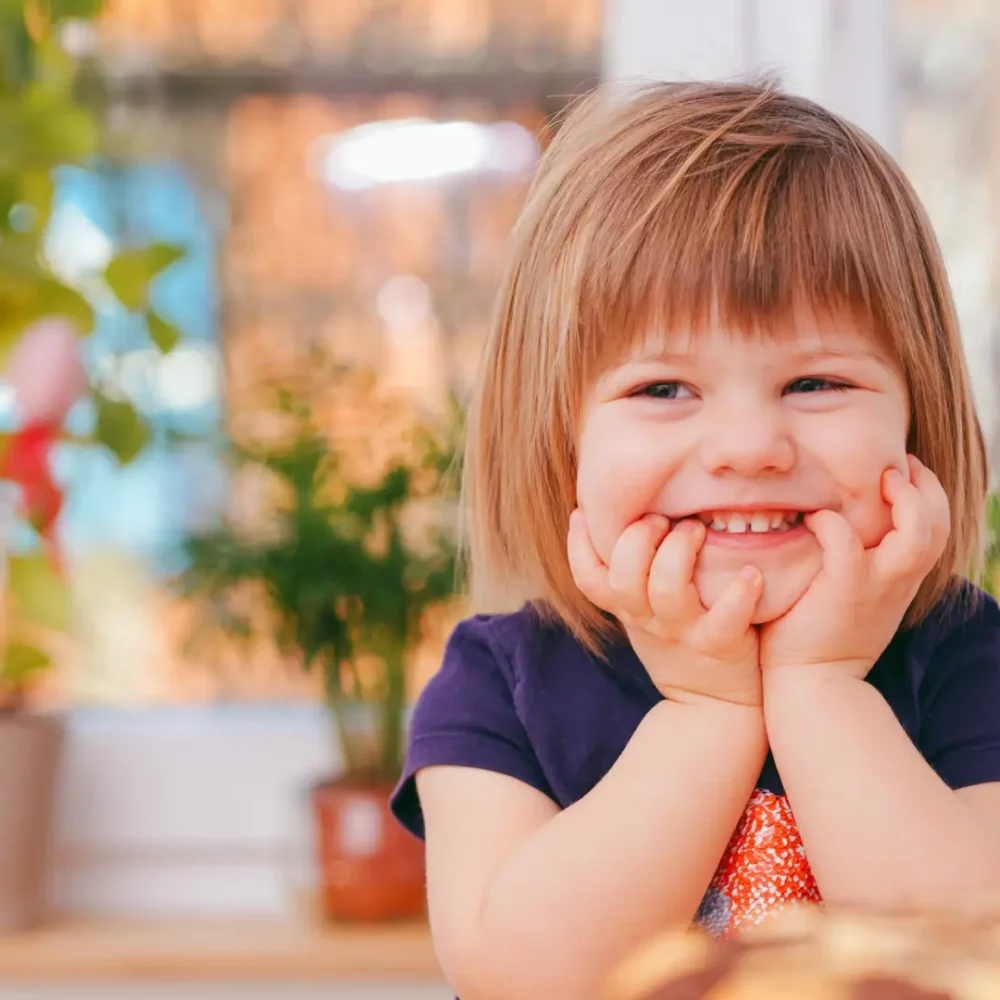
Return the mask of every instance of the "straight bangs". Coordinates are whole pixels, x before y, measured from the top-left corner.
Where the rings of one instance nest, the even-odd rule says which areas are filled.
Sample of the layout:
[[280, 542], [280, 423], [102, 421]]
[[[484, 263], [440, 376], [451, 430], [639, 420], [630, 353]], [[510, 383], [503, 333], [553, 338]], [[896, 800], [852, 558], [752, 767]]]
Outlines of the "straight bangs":
[[560, 386], [560, 403], [573, 420], [578, 414], [581, 391], [639, 341], [680, 332], [693, 335], [712, 327], [743, 335], [777, 338], [793, 335], [804, 314], [830, 319], [847, 316], [875, 339], [879, 347], [908, 373], [919, 366], [926, 350], [918, 304], [929, 290], [899, 250], [917, 235], [917, 219], [886, 213], [886, 189], [846, 133], [825, 135], [823, 140], [789, 130], [761, 136], [759, 120], [752, 131], [735, 125], [701, 149], [697, 159], [673, 165], [651, 156], [647, 173], [632, 172], [620, 191], [596, 183], [586, 211], [602, 221], [600, 240], [590, 241], [578, 262], [579, 282], [571, 309], [576, 322], [564, 326], [560, 353], [568, 376]]
[[485, 610], [528, 602], [567, 625], [590, 649], [598, 649], [616, 626], [577, 593], [564, 552], [568, 517], [576, 502], [576, 440], [584, 397], [600, 373], [621, 360], [637, 340], [680, 332], [694, 336], [711, 326], [751, 336], [780, 337], [793, 333], [805, 310], [821, 318], [849, 317], [872, 336], [906, 379], [911, 407], [909, 450], [937, 474], [953, 506], [953, 528], [947, 551], [912, 605], [908, 622], [917, 622], [952, 585], [953, 574], [970, 572], [978, 555], [986, 477], [982, 437], [975, 414], [958, 329], [940, 252], [918, 200], [893, 160], [865, 134], [811, 102], [782, 92], [772, 85], [660, 84], [622, 100], [598, 92], [573, 109], [546, 154], [513, 237], [510, 265], [503, 277], [495, 320], [484, 353], [479, 390], [470, 412], [465, 477], [473, 590]]
[[885, 319], [912, 297], [885, 268], [887, 233], [873, 222], [872, 206], [856, 186], [844, 183], [821, 155], [796, 155], [781, 149], [752, 163], [735, 186], [726, 186], [726, 178], [708, 172], [691, 176], [657, 212], [635, 224], [637, 229], [618, 244], [607, 280], [585, 290], [580, 302], [580, 350], [586, 353], [589, 379], [612, 364], [636, 341], [682, 332], [693, 335], [710, 328], [764, 339], [791, 337], [805, 314], [828, 319], [847, 316], [872, 335], [893, 360], [899, 361], [900, 348]]

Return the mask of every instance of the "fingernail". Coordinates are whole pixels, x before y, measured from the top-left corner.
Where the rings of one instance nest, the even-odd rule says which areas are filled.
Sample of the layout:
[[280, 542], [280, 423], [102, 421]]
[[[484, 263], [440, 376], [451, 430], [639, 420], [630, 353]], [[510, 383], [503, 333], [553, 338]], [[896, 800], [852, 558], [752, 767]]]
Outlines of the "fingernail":
[[754, 586], [758, 585], [762, 579], [760, 571], [756, 567], [750, 566], [745, 566], [741, 572], [741, 577], [750, 584]]

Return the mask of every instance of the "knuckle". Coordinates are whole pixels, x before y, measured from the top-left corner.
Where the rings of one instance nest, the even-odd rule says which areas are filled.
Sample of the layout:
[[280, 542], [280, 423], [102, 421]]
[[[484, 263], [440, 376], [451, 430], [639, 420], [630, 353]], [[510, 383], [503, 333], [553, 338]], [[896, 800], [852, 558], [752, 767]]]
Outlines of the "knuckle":
[[681, 594], [681, 589], [675, 582], [658, 575], [650, 578], [648, 586], [648, 591], [651, 601], [668, 607], [677, 602]]

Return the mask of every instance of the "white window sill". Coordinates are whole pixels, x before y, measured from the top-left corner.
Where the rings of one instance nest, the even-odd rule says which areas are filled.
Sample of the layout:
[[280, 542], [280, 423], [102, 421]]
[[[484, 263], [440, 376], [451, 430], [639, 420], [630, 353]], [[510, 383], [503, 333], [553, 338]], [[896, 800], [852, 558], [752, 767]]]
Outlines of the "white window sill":
[[66, 757], [60, 784], [50, 906], [57, 916], [143, 917], [232, 916], [294, 918], [308, 908], [313, 886], [313, 830], [307, 792], [312, 782], [336, 772], [339, 766], [331, 720], [319, 706], [168, 708], [129, 710], [77, 710], [70, 713]]

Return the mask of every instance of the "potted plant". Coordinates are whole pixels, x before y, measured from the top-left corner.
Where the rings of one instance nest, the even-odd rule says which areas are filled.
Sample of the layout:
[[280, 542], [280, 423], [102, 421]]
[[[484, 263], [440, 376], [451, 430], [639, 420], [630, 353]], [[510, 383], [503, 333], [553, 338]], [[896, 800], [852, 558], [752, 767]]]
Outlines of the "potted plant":
[[[45, 866], [63, 732], [60, 716], [32, 710], [32, 689], [58, 657], [60, 634], [71, 629], [71, 601], [56, 531], [64, 494], [52, 467], [52, 453], [63, 441], [107, 446], [124, 463], [140, 453], [149, 436], [146, 424], [129, 401], [88, 380], [79, 344], [95, 327], [95, 312], [88, 298], [53, 269], [45, 247], [59, 167], [89, 162], [100, 150], [100, 129], [95, 115], [76, 98], [76, 65], [59, 40], [67, 20], [95, 18], [100, 0], [0, 3], [0, 280], [0, 364], [15, 403], [16, 428], [0, 435], [0, 568], [0, 837], [0, 930], [18, 929], [35, 923], [41, 915]], [[174, 246], [127, 247], [94, 276], [164, 351], [171, 348], [179, 332], [149, 307], [147, 290], [154, 277], [182, 255]], [[95, 426], [91, 434], [69, 436], [63, 421], [71, 405], [88, 395]]]
[[[230, 520], [216, 530], [190, 538], [180, 587], [202, 609], [201, 623], [214, 622], [227, 633], [254, 641], [254, 615], [246, 604], [246, 584], [258, 584], [281, 650], [321, 676], [324, 700], [334, 722], [341, 752], [342, 774], [317, 782], [311, 793], [318, 834], [321, 903], [326, 917], [366, 920], [413, 916], [423, 908], [424, 880], [422, 848], [390, 819], [388, 796], [400, 773], [403, 753], [408, 655], [424, 634], [429, 612], [450, 602], [458, 584], [452, 508], [447, 498], [453, 459], [454, 422], [435, 434], [428, 423], [418, 422], [391, 447], [386, 440], [395, 421], [373, 375], [338, 366], [322, 380], [327, 391], [353, 396], [349, 417], [381, 433], [362, 433], [350, 446], [331, 428], [324, 428], [302, 390], [282, 388], [275, 393], [273, 410], [285, 428], [275, 441], [232, 444], [235, 479], [250, 466], [268, 472], [279, 499], [269, 521], [252, 531]], [[387, 450], [373, 471], [372, 451]]]

